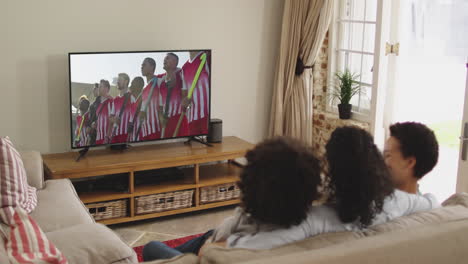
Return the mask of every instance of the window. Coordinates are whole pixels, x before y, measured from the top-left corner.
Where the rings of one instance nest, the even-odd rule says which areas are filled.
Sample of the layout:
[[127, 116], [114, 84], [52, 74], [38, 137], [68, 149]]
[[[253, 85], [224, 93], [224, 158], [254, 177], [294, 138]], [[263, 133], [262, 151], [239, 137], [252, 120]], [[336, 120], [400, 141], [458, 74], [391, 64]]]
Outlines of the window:
[[[335, 9], [331, 28], [329, 54], [329, 82], [335, 81], [334, 74], [338, 71], [344, 71], [347, 67], [351, 72], [359, 75], [359, 82], [362, 88], [361, 93], [356, 95], [351, 99], [353, 118], [365, 121], [369, 121], [372, 95], [374, 55], [377, 18], [377, 0], [339, 0], [335, 2]], [[336, 111], [336, 104], [339, 102], [335, 102], [329, 105], [329, 110]]]

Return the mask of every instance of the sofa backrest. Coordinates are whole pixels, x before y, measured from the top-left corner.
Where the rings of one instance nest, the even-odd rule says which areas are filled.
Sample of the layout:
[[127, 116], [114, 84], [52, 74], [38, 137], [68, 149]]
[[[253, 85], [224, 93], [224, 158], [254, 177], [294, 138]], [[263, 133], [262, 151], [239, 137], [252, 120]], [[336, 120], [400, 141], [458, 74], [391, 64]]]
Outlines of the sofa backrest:
[[375, 263], [384, 264], [400, 264], [404, 263], [419, 264], [428, 264], [435, 263], [453, 264], [466, 263], [468, 256], [468, 220], [461, 220], [440, 224], [436, 224], [426, 225], [368, 237], [354, 241], [346, 242], [318, 250], [312, 250], [291, 254], [242, 262], [244, 264], [253, 264], [262, 263], [277, 264], [288, 263], [307, 264], [311, 263], [318, 264], [340, 264], [344, 263], [351, 264]]
[[267, 256], [279, 256], [304, 251], [308, 251], [327, 247], [345, 242], [353, 241], [368, 236], [384, 235], [390, 232], [410, 230], [420, 227], [430, 225], [434, 226], [461, 220], [468, 222], [468, 208], [464, 206], [468, 203], [468, 194], [464, 193], [460, 193], [454, 195], [443, 203], [447, 206], [398, 218], [386, 223], [380, 225], [374, 226], [360, 232], [347, 232], [329, 233], [323, 234], [294, 243], [280, 247], [268, 250], [230, 249], [221, 248], [217, 247], [207, 248], [201, 259], [201, 263], [241, 263], [245, 261], [256, 259], [263, 259]]
[[247, 260], [267, 258], [273, 256], [279, 256], [287, 254], [323, 248], [332, 245], [344, 242], [357, 240], [364, 237], [363, 232], [337, 232], [333, 233], [326, 233], [293, 243], [272, 249], [266, 250], [259, 250], [235, 248], [223, 248], [214, 246], [206, 249], [201, 258], [201, 263], [205, 264], [224, 263], [222, 264], [235, 263], [240, 263]]
[[370, 227], [363, 231], [367, 236], [374, 235], [401, 230], [404, 229], [409, 229], [430, 224], [439, 224], [466, 219], [468, 222], [468, 208], [460, 205], [450, 206], [437, 208], [429, 211], [415, 213], [404, 217], [397, 218], [393, 220], [386, 223]]
[[39, 190], [44, 188], [44, 176], [43, 161], [41, 156], [39, 152], [35, 151], [19, 151], [26, 171], [28, 184], [38, 189]]

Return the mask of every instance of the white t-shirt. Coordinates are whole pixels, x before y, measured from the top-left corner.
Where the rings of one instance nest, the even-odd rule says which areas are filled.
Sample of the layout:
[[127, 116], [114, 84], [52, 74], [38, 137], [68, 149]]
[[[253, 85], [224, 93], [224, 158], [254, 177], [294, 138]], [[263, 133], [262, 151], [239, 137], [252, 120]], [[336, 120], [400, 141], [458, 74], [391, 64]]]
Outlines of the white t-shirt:
[[[287, 228], [274, 229], [269, 226], [266, 230], [260, 227], [253, 228], [252, 230], [258, 230], [258, 232], [235, 232], [235, 227], [230, 229], [234, 231], [227, 238], [227, 246], [234, 248], [265, 249], [269, 249], [304, 239], [319, 234], [328, 232], [351, 231], [360, 230], [358, 222], [343, 224], [339, 218], [336, 212], [332, 207], [325, 205], [311, 207], [305, 219], [298, 225]], [[385, 199], [382, 212], [377, 215], [373, 220], [371, 225], [381, 224], [401, 216], [421, 211], [429, 210], [440, 206], [434, 195], [430, 194], [420, 195], [410, 194], [399, 190], [395, 190], [394, 194]]]

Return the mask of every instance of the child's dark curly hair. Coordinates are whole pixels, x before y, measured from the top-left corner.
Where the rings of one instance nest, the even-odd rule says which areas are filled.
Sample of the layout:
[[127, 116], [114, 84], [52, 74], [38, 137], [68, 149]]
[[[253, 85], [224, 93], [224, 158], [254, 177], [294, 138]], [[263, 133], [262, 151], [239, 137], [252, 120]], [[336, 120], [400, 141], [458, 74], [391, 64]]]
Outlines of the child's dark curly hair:
[[244, 210], [251, 215], [252, 218], [261, 223], [275, 224], [283, 227], [287, 227], [298, 224], [305, 219], [308, 209], [312, 206], [312, 202], [320, 197], [318, 192], [318, 188], [321, 184], [321, 169], [319, 160], [312, 154], [312, 150], [307, 147], [298, 141], [289, 138], [281, 137], [264, 141], [251, 150], [246, 154], [247, 164], [240, 176], [240, 181], [238, 185], [242, 193], [241, 199]]
[[330, 139], [326, 145], [326, 158], [328, 165], [328, 187], [330, 196], [329, 199], [336, 209], [341, 222], [348, 223], [358, 220], [362, 227], [370, 225], [375, 215], [381, 212], [385, 198], [393, 193], [394, 189], [389, 173], [381, 153], [373, 142], [373, 138], [369, 133], [362, 129], [350, 126], [337, 128], [332, 134]]

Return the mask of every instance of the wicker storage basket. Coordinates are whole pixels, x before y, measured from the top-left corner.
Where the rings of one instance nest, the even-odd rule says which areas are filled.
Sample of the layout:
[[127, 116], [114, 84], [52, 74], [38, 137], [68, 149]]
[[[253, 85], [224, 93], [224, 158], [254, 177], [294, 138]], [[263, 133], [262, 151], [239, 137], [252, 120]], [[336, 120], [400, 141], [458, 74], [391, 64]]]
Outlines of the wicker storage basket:
[[240, 197], [240, 190], [237, 185], [236, 183], [229, 183], [225, 184], [221, 184], [221, 185], [202, 187], [201, 189], [200, 196], [200, 203], [203, 204], [220, 201], [235, 199]]
[[106, 219], [123, 217], [127, 216], [127, 205], [128, 199], [121, 199], [123, 200], [118, 200], [106, 202], [86, 204], [88, 210], [95, 220], [101, 220]]
[[171, 192], [159, 194], [135, 197], [136, 206], [136, 214], [142, 214], [158, 212], [177, 209], [191, 207], [193, 202], [193, 196], [194, 190], [185, 190], [183, 191]]

